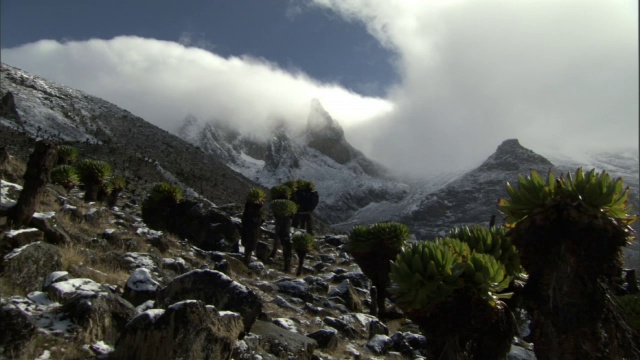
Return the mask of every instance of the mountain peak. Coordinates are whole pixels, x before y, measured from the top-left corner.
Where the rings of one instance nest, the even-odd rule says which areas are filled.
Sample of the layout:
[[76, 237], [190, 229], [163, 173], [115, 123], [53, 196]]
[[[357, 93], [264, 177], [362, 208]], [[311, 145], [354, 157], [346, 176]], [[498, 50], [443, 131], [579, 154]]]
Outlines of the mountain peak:
[[352, 150], [350, 146], [346, 141], [344, 137], [344, 131], [338, 122], [334, 120], [317, 99], [311, 101], [310, 111], [307, 122], [306, 140], [308, 145], [324, 154], [340, 164], [344, 164], [352, 159]]
[[553, 167], [553, 165], [549, 160], [522, 146], [517, 139], [509, 139], [502, 142], [498, 147], [495, 153], [490, 156], [479, 168], [483, 170], [494, 170], [499, 169], [503, 171], [525, 171], [531, 168], [543, 169]]

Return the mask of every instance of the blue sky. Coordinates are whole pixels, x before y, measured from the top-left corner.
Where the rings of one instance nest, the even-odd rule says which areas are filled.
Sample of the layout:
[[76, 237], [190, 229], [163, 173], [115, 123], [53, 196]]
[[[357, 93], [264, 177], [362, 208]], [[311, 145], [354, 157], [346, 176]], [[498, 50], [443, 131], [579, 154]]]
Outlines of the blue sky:
[[130, 0], [91, 1], [79, 0], [50, 1], [46, 0], [15, 0], [2, 2], [2, 48], [9, 48], [44, 39], [64, 41], [96, 38], [109, 39], [122, 35], [136, 35], [141, 37], [180, 42], [209, 49], [222, 56], [246, 55], [265, 58], [285, 68], [302, 69], [312, 77], [325, 82], [335, 82], [365, 95], [384, 96], [386, 88], [398, 80], [392, 64], [394, 54], [380, 45], [368, 32], [361, 22], [347, 21], [327, 9], [295, 7], [295, 2], [280, 0], [220, 0], [216, 1]]
[[398, 172], [420, 176], [467, 169], [484, 161], [504, 139], [518, 138], [523, 145], [541, 154], [560, 153], [573, 154], [621, 148], [638, 149], [638, 2], [634, 0], [221, 0], [168, 1], [70, 0], [61, 1], [3, 0], [1, 11], [2, 62], [106, 99], [171, 132], [190, 114], [202, 120], [225, 119], [243, 131], [266, 135], [275, 122], [288, 122], [294, 130], [304, 128], [312, 98], [318, 100], [343, 127], [348, 140], [363, 152]]

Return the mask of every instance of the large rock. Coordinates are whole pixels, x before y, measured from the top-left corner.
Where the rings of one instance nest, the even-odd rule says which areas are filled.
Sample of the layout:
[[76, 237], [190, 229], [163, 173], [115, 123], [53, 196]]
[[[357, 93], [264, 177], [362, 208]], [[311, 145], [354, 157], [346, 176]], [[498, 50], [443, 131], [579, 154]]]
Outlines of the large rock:
[[38, 229], [34, 228], [24, 228], [26, 229], [12, 230], [7, 231], [4, 233], [4, 237], [0, 237], [1, 240], [0, 245], [0, 256], [4, 256], [11, 252], [14, 249], [22, 247], [26, 245], [44, 240], [44, 233]]
[[149, 300], [154, 300], [156, 297], [156, 293], [159, 286], [160, 285], [149, 270], [145, 268], [138, 268], [133, 271], [126, 283], [123, 295], [123, 298], [129, 301], [135, 306], [137, 306]]
[[205, 305], [202, 301], [189, 300], [171, 305], [166, 310], [156, 309], [145, 311], [128, 323], [118, 340], [111, 358], [115, 359], [148, 360], [166, 360], [180, 359], [184, 360], [221, 359], [228, 359], [240, 335], [243, 331], [243, 325], [239, 314], [231, 312], [219, 312], [215, 307]]
[[125, 326], [137, 313], [134, 307], [127, 301], [118, 296], [111, 293], [99, 292], [80, 292], [65, 301], [60, 311], [67, 314], [72, 321], [83, 329], [81, 336], [82, 340], [89, 343], [102, 340], [112, 344], [116, 341], [118, 334], [124, 330]]
[[157, 304], [161, 307], [166, 307], [179, 301], [193, 299], [202, 301], [206, 304], [213, 305], [218, 309], [223, 310], [235, 311], [241, 314], [246, 332], [250, 329], [255, 320], [262, 311], [263, 304], [259, 297], [251, 290], [241, 284], [234, 281], [226, 275], [220, 272], [212, 270], [193, 270], [172, 280], [166, 287], [159, 290], [157, 296]]
[[251, 333], [258, 336], [249, 338], [258, 344], [251, 344], [252, 347], [264, 349], [269, 353], [274, 355], [279, 359], [286, 359], [309, 360], [313, 358], [313, 353], [319, 344], [313, 339], [308, 337], [282, 328], [270, 322], [257, 320], [251, 330]]
[[[5, 303], [3, 300], [0, 304], [0, 329], [0, 349], [4, 348], [4, 352], [9, 355], [18, 351], [36, 334], [36, 325], [29, 315], [18, 307], [10, 303]], [[4, 358], [2, 350], [0, 352], [0, 358]]]
[[362, 301], [348, 279], [343, 280], [339, 285], [328, 293], [329, 297], [338, 297], [345, 301], [344, 302], [346, 307], [353, 312], [360, 313], [363, 309]]
[[26, 293], [40, 290], [45, 279], [49, 274], [62, 268], [61, 255], [58, 247], [53, 245], [41, 242], [36, 242], [21, 247], [4, 256], [2, 266], [3, 275], [4, 279], [14, 286], [21, 289]]

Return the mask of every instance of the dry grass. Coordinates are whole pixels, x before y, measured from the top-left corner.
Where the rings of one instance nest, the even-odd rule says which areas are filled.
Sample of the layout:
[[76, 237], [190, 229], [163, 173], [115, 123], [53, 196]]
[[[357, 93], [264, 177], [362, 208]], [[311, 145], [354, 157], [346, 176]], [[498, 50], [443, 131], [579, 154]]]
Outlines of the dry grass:
[[30, 360], [38, 358], [45, 354], [45, 350], [49, 352], [49, 359], [62, 360], [73, 360], [86, 359], [93, 355], [89, 350], [83, 349], [83, 344], [78, 342], [71, 341], [67, 338], [58, 337], [40, 333], [38, 333], [22, 347], [20, 353], [7, 354], [9, 359], [26, 360]]

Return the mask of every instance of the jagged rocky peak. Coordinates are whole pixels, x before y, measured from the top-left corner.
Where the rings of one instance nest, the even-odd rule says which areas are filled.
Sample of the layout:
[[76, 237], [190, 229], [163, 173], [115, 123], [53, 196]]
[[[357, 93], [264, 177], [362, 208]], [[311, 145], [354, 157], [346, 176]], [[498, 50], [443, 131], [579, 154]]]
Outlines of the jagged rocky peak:
[[344, 137], [344, 131], [338, 122], [334, 120], [317, 99], [312, 99], [310, 111], [307, 122], [306, 139], [309, 146], [316, 149], [340, 164], [344, 164], [352, 159], [352, 149], [346, 141]]
[[517, 139], [508, 139], [498, 146], [496, 152], [489, 157], [478, 169], [482, 170], [518, 171], [524, 168], [535, 168], [539, 170], [547, 169], [554, 166], [551, 162], [542, 156], [522, 146]]
[[280, 167], [289, 168], [298, 168], [300, 155], [288, 132], [286, 125], [280, 124], [274, 128], [271, 139], [267, 143], [264, 158], [266, 167], [271, 170], [274, 170]]

